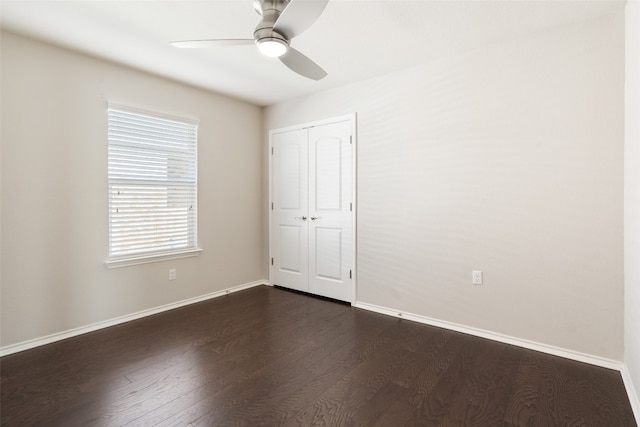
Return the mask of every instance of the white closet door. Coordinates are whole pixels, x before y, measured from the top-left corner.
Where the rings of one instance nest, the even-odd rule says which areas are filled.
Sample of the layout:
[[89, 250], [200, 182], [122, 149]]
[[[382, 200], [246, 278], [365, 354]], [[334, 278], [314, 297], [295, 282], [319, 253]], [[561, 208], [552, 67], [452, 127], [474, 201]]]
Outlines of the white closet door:
[[302, 291], [308, 291], [308, 214], [308, 141], [306, 128], [280, 133], [272, 134], [272, 203], [271, 247], [273, 264], [272, 273], [272, 280], [274, 284]]
[[273, 284], [349, 302], [354, 299], [354, 281], [353, 277], [354, 259], [354, 151], [352, 140], [354, 121], [350, 118], [345, 120], [297, 128], [293, 130], [271, 131], [272, 162], [271, 167], [271, 181], [272, 201], [270, 233], [270, 246], [272, 262], [271, 279]]
[[328, 297], [345, 301], [351, 301], [353, 296], [352, 278], [353, 260], [353, 147], [351, 143], [352, 127], [351, 120], [309, 128], [309, 292]]

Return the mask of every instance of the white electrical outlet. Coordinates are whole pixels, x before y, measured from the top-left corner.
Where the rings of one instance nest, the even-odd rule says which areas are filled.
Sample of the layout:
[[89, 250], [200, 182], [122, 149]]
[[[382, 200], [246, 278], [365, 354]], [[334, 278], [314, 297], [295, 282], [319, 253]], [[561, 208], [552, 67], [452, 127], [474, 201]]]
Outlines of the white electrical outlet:
[[176, 280], [176, 270], [175, 268], [171, 268], [169, 271], [169, 281]]
[[475, 285], [482, 285], [483, 283], [482, 271], [477, 270], [473, 270], [475, 271], [472, 271], [472, 283]]

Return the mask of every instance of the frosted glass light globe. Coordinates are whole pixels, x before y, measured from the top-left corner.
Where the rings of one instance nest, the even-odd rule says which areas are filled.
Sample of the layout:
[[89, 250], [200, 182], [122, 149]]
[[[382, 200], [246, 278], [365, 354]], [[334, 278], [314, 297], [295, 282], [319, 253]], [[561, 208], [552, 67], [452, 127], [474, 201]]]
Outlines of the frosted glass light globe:
[[275, 38], [265, 38], [257, 41], [257, 46], [259, 51], [264, 55], [270, 57], [279, 57], [283, 55], [287, 50], [287, 46], [285, 42], [279, 39]]

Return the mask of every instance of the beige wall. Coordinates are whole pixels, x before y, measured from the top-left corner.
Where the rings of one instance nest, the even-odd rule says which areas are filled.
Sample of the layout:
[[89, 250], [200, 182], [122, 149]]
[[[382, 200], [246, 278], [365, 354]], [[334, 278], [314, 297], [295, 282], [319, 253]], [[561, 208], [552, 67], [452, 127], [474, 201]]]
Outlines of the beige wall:
[[[1, 116], [2, 296], [2, 347], [56, 333], [267, 278], [260, 241], [263, 211], [261, 203], [261, 149], [262, 110], [258, 107], [3, 32], [1, 51]], [[199, 257], [109, 270], [102, 264], [108, 255], [106, 102], [112, 102], [173, 115], [199, 119], [199, 239], [203, 252]], [[168, 282], [168, 270], [177, 267], [177, 281]]]
[[[625, 271], [625, 362], [634, 385], [635, 399], [639, 399], [640, 387], [640, 1], [628, 1], [626, 7], [626, 39], [625, 112]], [[640, 401], [636, 400], [636, 416], [640, 421]]]
[[[530, 37], [460, 55], [384, 77], [277, 104], [265, 110], [265, 128], [277, 128], [354, 112], [358, 113], [358, 277], [357, 300], [363, 302], [621, 362], [623, 355], [623, 180], [624, 100], [624, 16], [621, 10], [595, 21], [551, 30]], [[483, 270], [485, 286], [471, 285], [471, 270]]]

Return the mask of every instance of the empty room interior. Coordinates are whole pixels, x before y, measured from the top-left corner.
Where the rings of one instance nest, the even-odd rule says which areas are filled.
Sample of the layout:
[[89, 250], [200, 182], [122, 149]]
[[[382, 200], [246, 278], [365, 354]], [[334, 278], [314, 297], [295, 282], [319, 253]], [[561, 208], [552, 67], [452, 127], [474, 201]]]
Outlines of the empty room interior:
[[2, 426], [253, 425], [636, 426], [640, 420], [640, 1], [441, 0], [27, 1], [1, 0], [0, 5], [0, 218], [1, 422]]

